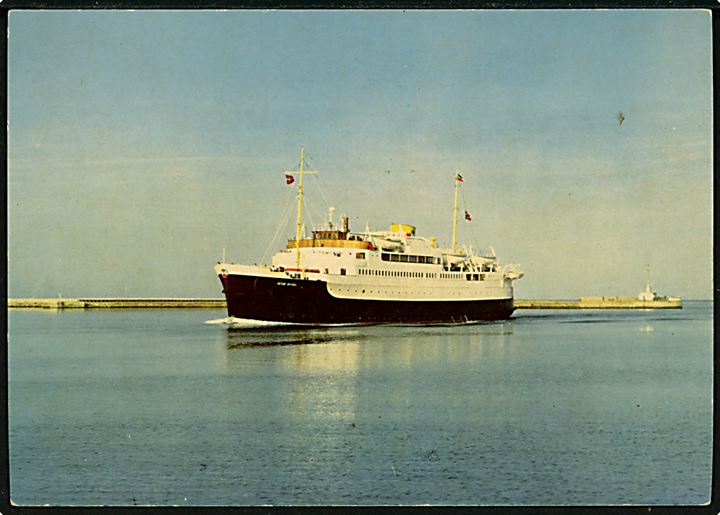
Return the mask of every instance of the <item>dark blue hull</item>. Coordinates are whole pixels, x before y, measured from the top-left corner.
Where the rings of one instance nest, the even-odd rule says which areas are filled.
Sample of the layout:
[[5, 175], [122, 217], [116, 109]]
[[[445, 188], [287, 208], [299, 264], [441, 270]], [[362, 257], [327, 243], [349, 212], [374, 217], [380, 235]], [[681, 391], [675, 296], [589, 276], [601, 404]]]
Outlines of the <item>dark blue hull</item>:
[[229, 275], [225, 277], [219, 276], [226, 297], [229, 316], [247, 319], [303, 324], [356, 324], [395, 323], [462, 323], [478, 321], [505, 320], [514, 312], [513, 299], [476, 300], [472, 301], [424, 301], [345, 299], [333, 297], [328, 291], [325, 282], [284, 278], [280, 279], [237, 275]]

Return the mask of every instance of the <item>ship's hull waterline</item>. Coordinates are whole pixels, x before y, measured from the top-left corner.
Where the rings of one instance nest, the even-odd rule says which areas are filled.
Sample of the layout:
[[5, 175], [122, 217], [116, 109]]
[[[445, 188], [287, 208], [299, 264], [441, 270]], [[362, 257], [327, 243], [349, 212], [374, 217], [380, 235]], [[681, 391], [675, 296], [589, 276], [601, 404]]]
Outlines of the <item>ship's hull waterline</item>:
[[230, 274], [225, 277], [219, 275], [227, 300], [228, 315], [237, 318], [297, 324], [323, 325], [328, 324], [371, 324], [390, 323], [427, 324], [464, 323], [484, 321], [507, 320], [514, 311], [513, 298], [472, 300], [391, 300], [338, 298], [331, 295], [324, 281], [266, 277]]

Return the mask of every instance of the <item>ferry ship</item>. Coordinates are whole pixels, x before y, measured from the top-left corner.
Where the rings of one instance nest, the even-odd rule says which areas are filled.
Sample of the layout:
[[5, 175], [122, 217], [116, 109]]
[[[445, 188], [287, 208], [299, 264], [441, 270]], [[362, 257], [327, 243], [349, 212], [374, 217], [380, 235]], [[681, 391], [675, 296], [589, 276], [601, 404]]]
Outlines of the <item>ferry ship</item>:
[[297, 177], [297, 231], [294, 239], [290, 239], [285, 248], [274, 254], [270, 265], [246, 265], [219, 261], [215, 267], [227, 301], [228, 315], [236, 319], [306, 325], [401, 323], [425, 324], [473, 322], [508, 319], [513, 312], [513, 282], [524, 275], [519, 265], [501, 265], [493, 251], [486, 255], [475, 255], [471, 248], [457, 245], [458, 193], [463, 177], [456, 172], [452, 246], [448, 248], [437, 247], [436, 239], [417, 235], [415, 226], [402, 223], [391, 223], [389, 230], [371, 231], [351, 231], [348, 216], [343, 215], [339, 227], [333, 225], [331, 209], [326, 228], [314, 230], [308, 238], [302, 235], [303, 177], [318, 172], [305, 170], [304, 148], [301, 151], [299, 169], [285, 172], [287, 183], [292, 184]]

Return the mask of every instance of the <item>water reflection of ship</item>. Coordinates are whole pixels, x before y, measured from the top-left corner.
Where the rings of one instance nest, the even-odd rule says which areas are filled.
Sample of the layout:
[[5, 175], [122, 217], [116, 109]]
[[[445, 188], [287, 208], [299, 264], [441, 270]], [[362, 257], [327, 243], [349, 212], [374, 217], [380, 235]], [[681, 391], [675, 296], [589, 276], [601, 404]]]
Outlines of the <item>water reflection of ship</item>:
[[[420, 328], [412, 325], [392, 327], [391, 332], [380, 326], [361, 329], [349, 328], [306, 329], [290, 328], [284, 329], [230, 330], [226, 331], [226, 360], [229, 366], [234, 358], [245, 360], [242, 351], [266, 347], [291, 347], [280, 352], [271, 354], [278, 364], [302, 372], [325, 371], [356, 373], [359, 367], [371, 369], [386, 367], [385, 358], [391, 354], [393, 360], [399, 360], [407, 367], [412, 367], [433, 359], [443, 359], [462, 362], [468, 359], [497, 358], [506, 351], [505, 347], [513, 333], [512, 320], [492, 323], [472, 324], [464, 326], [451, 325]], [[421, 350], [412, 346], [415, 341], [424, 342]]]
[[355, 420], [356, 404], [356, 377], [360, 366], [359, 361], [362, 350], [362, 334], [356, 330], [294, 330], [269, 331], [227, 331], [227, 341], [225, 353], [225, 368], [227, 372], [263, 369], [263, 374], [282, 376], [284, 381], [270, 381], [271, 389], [267, 392], [268, 398], [273, 398], [272, 404], [283, 410], [284, 415], [300, 420], [332, 420], [350, 424]]
[[[366, 396], [378, 394], [378, 389], [372, 384], [393, 377], [393, 391], [382, 391], [391, 405], [402, 405], [405, 399], [411, 399], [419, 386], [440, 377], [460, 388], [466, 387], [464, 374], [455, 377], [442, 371], [482, 369], [495, 361], [512, 359], [512, 355], [520, 351], [519, 347], [511, 344], [513, 336], [513, 322], [506, 322], [465, 326], [450, 325], [437, 327], [397, 326], [391, 329], [377, 326], [363, 329], [339, 328], [323, 330], [226, 331], [226, 344], [223, 350], [225, 373], [243, 378], [251, 375], [258, 386], [266, 388], [267, 408], [289, 418], [288, 423], [337, 424], [341, 427], [361, 426], [371, 416], [358, 408], [367, 404]], [[462, 401], [450, 399], [449, 404]], [[339, 431], [337, 438], [344, 438]]]
[[271, 347], [301, 345], [326, 344], [357, 339], [361, 336], [359, 331], [354, 330], [338, 331], [318, 329], [310, 330], [305, 330], [294, 327], [293, 328], [269, 330], [265, 328], [249, 329], [227, 329], [227, 349], [234, 349], [256, 347]]
[[360, 343], [364, 336], [359, 330], [347, 328], [337, 329], [310, 329], [289, 329], [261, 330], [230, 330], [226, 332], [227, 337], [225, 359], [227, 368], [231, 369], [236, 358], [243, 363], [252, 358], [244, 351], [250, 352], [270, 347], [283, 349], [269, 349], [264, 356], [264, 364], [269, 359], [280, 368], [291, 369], [302, 372], [319, 372], [324, 371], [354, 373], [358, 367], [357, 359]]

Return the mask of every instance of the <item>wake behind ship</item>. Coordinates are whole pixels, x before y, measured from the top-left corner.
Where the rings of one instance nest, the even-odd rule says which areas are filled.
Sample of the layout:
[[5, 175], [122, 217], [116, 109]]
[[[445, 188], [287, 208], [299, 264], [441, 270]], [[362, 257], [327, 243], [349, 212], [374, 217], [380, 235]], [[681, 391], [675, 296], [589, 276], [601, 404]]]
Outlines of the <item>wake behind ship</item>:
[[313, 231], [309, 237], [302, 237], [303, 176], [313, 172], [305, 170], [304, 150], [301, 150], [299, 170], [285, 172], [288, 185], [298, 180], [298, 212], [296, 238], [288, 241], [287, 246], [273, 256], [270, 265], [244, 265], [219, 261], [215, 267], [226, 297], [229, 316], [239, 319], [309, 325], [395, 323], [460, 323], [508, 319], [513, 311], [513, 281], [524, 275], [517, 265], [501, 265], [495, 255], [475, 255], [471, 248], [457, 246], [458, 190], [463, 179], [459, 172], [455, 177], [455, 198], [452, 247], [437, 248], [435, 238], [418, 237], [415, 226], [393, 223], [387, 231], [350, 231], [348, 216], [343, 216], [339, 227], [333, 227], [332, 210], [325, 228]]

